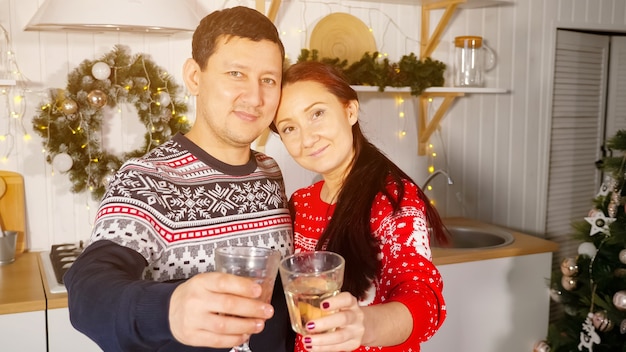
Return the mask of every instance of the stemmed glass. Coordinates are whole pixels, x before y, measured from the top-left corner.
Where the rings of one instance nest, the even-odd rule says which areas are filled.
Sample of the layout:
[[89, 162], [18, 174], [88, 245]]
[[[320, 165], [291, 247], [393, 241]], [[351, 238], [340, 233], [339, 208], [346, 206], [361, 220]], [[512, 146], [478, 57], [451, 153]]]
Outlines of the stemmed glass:
[[[259, 300], [270, 303], [281, 257], [280, 252], [272, 249], [259, 247], [237, 246], [231, 247], [220, 247], [215, 250], [215, 259], [216, 271], [227, 273], [250, 278], [262, 286], [262, 293]], [[252, 352], [247, 341], [241, 345], [235, 347], [230, 351], [241, 352]]]

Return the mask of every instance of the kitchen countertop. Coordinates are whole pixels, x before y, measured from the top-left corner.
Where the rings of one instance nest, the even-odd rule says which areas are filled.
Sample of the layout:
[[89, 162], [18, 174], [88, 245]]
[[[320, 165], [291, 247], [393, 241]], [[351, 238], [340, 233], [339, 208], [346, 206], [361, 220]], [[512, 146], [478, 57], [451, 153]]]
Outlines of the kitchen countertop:
[[[0, 267], [0, 315], [41, 310], [45, 310], [47, 305], [48, 309], [67, 308], [67, 293], [51, 293], [46, 280], [43, 277], [44, 271], [39, 252], [25, 252], [16, 256], [15, 262]], [[433, 262], [438, 265], [456, 264], [466, 262], [542, 253], [553, 252], [558, 249], [558, 245], [554, 242], [530, 235], [512, 231], [515, 239], [510, 245], [488, 249], [464, 249], [432, 248]], [[444, 221], [452, 221], [456, 224], [479, 227], [484, 226], [494, 226], [470, 219], [462, 218], [449, 218]]]
[[[432, 248], [433, 264], [438, 265], [455, 264], [459, 263], [483, 260], [550, 252], [554, 252], [558, 250], [558, 244], [554, 242], [530, 235], [511, 230], [515, 241], [510, 245], [485, 249], [472, 249]], [[467, 218], [448, 218], [442, 220], [446, 223], [481, 228], [495, 227], [507, 230], [506, 228], [485, 223], [475, 220]]]
[[42, 278], [40, 269], [38, 265], [38, 252], [25, 252], [16, 255], [16, 260], [12, 263], [0, 266], [0, 314], [10, 314], [46, 310], [46, 297], [42, 283]]

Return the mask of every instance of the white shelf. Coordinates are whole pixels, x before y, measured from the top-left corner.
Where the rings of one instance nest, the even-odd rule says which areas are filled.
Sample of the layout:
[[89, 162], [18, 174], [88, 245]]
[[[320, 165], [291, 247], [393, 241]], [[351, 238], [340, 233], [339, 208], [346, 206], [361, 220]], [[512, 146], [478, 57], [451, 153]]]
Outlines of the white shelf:
[[[479, 8], [486, 7], [507, 5], [513, 3], [511, 1], [501, 0], [466, 0], [465, 2], [458, 5], [458, 8]], [[446, 1], [436, 0], [415, 0], [414, 3], [421, 6], [424, 5], [431, 5], [441, 3]]]
[[0, 86], [12, 86], [16, 85], [16, 81], [14, 80], [0, 79]]
[[[512, 1], [502, 0], [466, 0], [465, 2], [458, 5], [459, 8], [476, 8], [496, 6], [509, 5], [514, 3]], [[389, 3], [398, 4], [415, 5], [420, 6], [437, 4], [449, 2], [450, 1], [440, 0], [360, 0], [366, 2]]]
[[493, 93], [507, 93], [509, 90], [499, 88], [481, 87], [431, 87], [425, 90], [426, 93], [469, 93], [467, 94], [474, 93], [484, 94]]
[[[499, 88], [477, 87], [430, 87], [423, 92], [428, 93], [462, 93], [469, 94], [474, 93], [478, 94], [501, 93], [507, 93], [508, 90]], [[411, 91], [410, 87], [385, 87], [384, 92], [379, 93], [410, 93]], [[369, 86], [353, 85], [352, 87], [355, 91], [360, 92], [379, 92], [379, 87], [375, 86]]]

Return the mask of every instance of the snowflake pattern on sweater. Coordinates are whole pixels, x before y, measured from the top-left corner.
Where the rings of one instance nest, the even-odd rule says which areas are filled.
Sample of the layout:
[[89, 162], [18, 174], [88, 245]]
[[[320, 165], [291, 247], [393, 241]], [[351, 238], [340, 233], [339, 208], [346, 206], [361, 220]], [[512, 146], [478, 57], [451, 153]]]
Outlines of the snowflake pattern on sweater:
[[[392, 301], [401, 302], [409, 308], [413, 317], [413, 329], [409, 338], [402, 344], [389, 347], [371, 347], [363, 346], [355, 351], [415, 352], [420, 351], [420, 343], [432, 337], [442, 324], [446, 316], [446, 308], [442, 294], [443, 283], [439, 272], [432, 262], [424, 203], [418, 196], [416, 184], [404, 180], [405, 191], [400, 210], [394, 214], [391, 204], [381, 192], [377, 195], [372, 206], [371, 217], [371, 229], [380, 246], [379, 259], [381, 263], [381, 268], [366, 297], [358, 303], [363, 306]], [[335, 207], [322, 201], [319, 195], [324, 182], [321, 181], [294, 192], [290, 200], [295, 210], [294, 227], [294, 244], [295, 252], [314, 250], [319, 239], [332, 217]], [[306, 352], [299, 334], [296, 345], [296, 352]], [[386, 187], [391, 194], [397, 195], [397, 187], [391, 183]]]
[[105, 239], [133, 249], [142, 255], [148, 263], [144, 273], [144, 279], [159, 281], [188, 278], [200, 272], [214, 271], [214, 249], [219, 246], [236, 245], [252, 245], [278, 249], [284, 257], [293, 252], [291, 219], [288, 211], [282, 175], [276, 161], [261, 153], [251, 151], [253, 157], [247, 165], [231, 166], [212, 157], [182, 135], [177, 134], [171, 140], [156, 148], [143, 157], [127, 161], [117, 173], [106, 191], [97, 214], [91, 238], [92, 242]]

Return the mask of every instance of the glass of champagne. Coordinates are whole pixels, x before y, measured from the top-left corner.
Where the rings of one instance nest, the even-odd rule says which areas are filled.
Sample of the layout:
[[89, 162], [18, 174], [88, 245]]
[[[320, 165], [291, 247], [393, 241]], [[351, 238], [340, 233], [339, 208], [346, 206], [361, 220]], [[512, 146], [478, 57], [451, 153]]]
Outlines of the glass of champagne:
[[[259, 299], [268, 304], [271, 300], [275, 281], [277, 274], [281, 256], [279, 251], [267, 248], [257, 247], [236, 246], [232, 247], [220, 247], [215, 250], [215, 261], [216, 271], [227, 273], [250, 278], [262, 286], [262, 293]], [[241, 352], [252, 352], [247, 341], [241, 345], [235, 347], [230, 351]]]
[[345, 262], [344, 258], [338, 254], [326, 251], [313, 251], [311, 252], [300, 252], [287, 257], [281, 261], [279, 269], [288, 307], [292, 327], [294, 331], [302, 335], [307, 334], [306, 325], [309, 321], [332, 313], [332, 311], [324, 311], [319, 307], [322, 301], [339, 293], [343, 282]]

